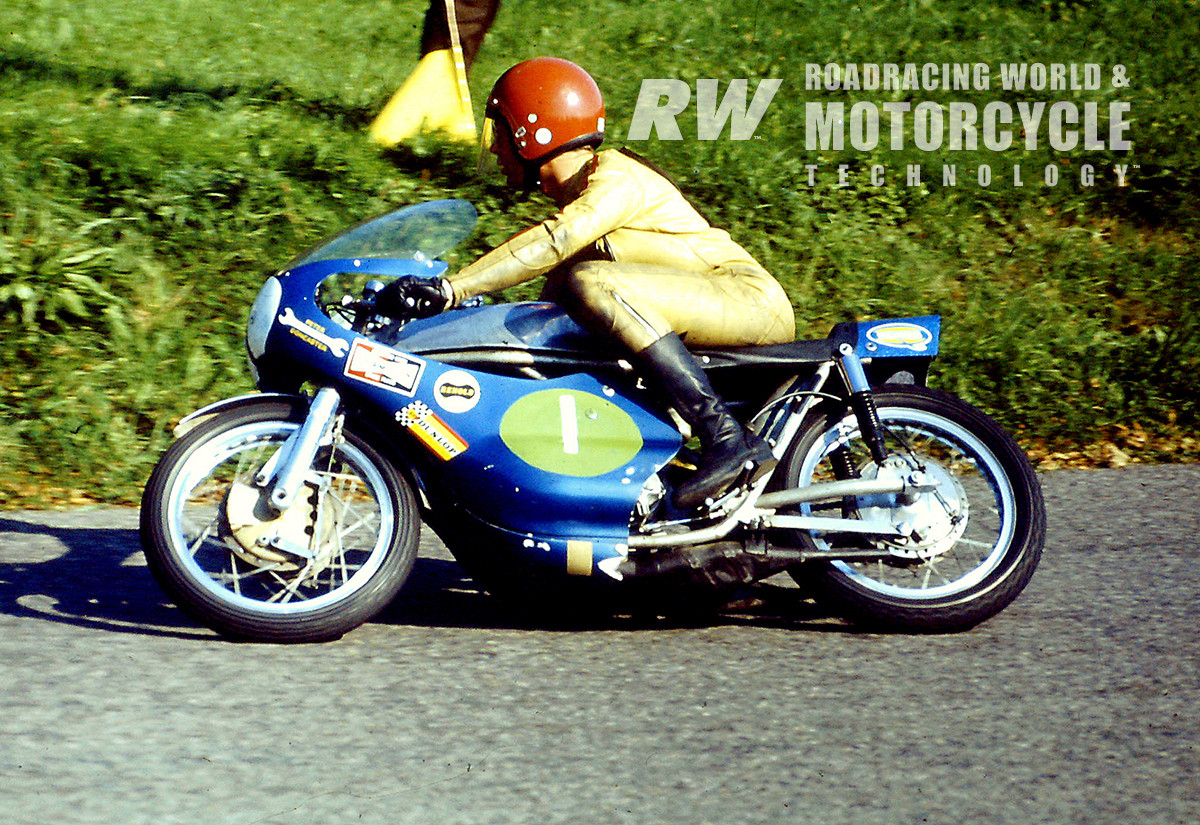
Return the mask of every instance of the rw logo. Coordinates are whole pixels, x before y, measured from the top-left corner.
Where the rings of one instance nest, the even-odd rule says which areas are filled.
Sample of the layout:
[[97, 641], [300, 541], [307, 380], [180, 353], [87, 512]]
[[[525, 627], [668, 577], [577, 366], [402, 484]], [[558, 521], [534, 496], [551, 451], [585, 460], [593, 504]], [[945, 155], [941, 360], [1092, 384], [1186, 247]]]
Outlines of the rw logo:
[[[715, 140], [721, 137], [728, 122], [730, 139], [746, 140], [752, 137], [768, 106], [782, 83], [781, 79], [764, 79], [759, 81], [751, 101], [747, 102], [749, 81], [745, 79], [732, 79], [718, 105], [719, 80], [700, 79], [696, 81], [696, 118], [697, 138], [701, 140]], [[643, 79], [628, 135], [628, 140], [647, 140], [653, 128], [660, 140], [682, 140], [682, 135], [675, 118], [686, 110], [691, 101], [691, 89], [685, 81], [674, 79]]]

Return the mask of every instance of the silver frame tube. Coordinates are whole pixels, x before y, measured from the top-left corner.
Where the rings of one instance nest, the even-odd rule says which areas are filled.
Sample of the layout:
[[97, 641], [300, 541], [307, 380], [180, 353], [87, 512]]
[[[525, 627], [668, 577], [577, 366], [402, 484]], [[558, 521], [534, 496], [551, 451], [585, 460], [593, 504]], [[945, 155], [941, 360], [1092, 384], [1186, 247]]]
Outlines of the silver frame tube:
[[668, 533], [630, 536], [628, 546], [634, 549], [676, 547], [716, 541], [724, 538], [740, 525], [751, 523], [763, 528], [797, 529], [818, 532], [849, 532], [893, 536], [900, 535], [896, 526], [888, 522], [815, 516], [777, 515], [773, 510], [787, 505], [820, 501], [835, 501], [847, 496], [864, 496], [884, 494], [901, 494], [914, 489], [929, 489], [902, 479], [856, 479], [821, 483], [767, 494], [754, 499], [749, 499], [718, 524], [682, 533]]

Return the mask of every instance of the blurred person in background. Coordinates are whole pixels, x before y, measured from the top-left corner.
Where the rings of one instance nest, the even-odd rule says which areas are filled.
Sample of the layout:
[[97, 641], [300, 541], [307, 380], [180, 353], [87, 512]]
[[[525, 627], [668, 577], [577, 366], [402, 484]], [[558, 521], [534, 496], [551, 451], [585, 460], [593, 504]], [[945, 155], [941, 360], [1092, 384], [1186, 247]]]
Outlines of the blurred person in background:
[[393, 147], [424, 134], [437, 134], [452, 141], [474, 143], [476, 133], [467, 81], [470, 70], [500, 8], [500, 0], [431, 0], [424, 18], [417, 66], [385, 106], [370, 127], [371, 138], [384, 146]]

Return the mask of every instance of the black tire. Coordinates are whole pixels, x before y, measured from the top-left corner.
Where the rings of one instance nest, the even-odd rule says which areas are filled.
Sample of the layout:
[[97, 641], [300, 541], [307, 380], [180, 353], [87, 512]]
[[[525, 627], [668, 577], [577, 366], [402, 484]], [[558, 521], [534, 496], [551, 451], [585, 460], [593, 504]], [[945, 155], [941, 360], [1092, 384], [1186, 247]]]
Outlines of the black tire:
[[[420, 520], [412, 489], [385, 457], [347, 429], [336, 445], [320, 450], [311, 471], [325, 486], [307, 484], [288, 514], [272, 524], [314, 555], [311, 559], [261, 548], [252, 540], [264, 517], [257, 490], [248, 480], [305, 417], [305, 403], [273, 400], [236, 408], [201, 423], [166, 450], [148, 481], [141, 503], [140, 536], [150, 571], [167, 594], [191, 618], [230, 638], [274, 642], [310, 642], [334, 639], [367, 621], [393, 599], [410, 574], [417, 550]], [[314, 540], [319, 523], [322, 541]]]
[[[906, 511], [896, 507], [895, 497], [851, 499], [831, 506], [802, 505], [803, 514], [842, 517], [908, 518], [921, 527], [921, 537], [908, 544], [871, 538], [799, 533], [793, 538], [823, 551], [841, 542], [860, 547], [886, 548], [892, 555], [886, 561], [814, 562], [792, 571], [825, 607], [855, 623], [876, 630], [912, 632], [951, 632], [967, 629], [995, 615], [1017, 597], [1029, 581], [1039, 561], [1045, 539], [1046, 517], [1040, 486], [1027, 458], [1014, 440], [987, 415], [952, 395], [925, 387], [886, 385], [876, 393], [876, 403], [898, 471], [907, 471], [919, 463], [943, 482], [937, 495], [926, 493]], [[773, 488], [806, 486], [816, 480], [830, 480], [873, 467], [852, 413], [838, 405], [827, 405], [812, 414], [776, 473]]]

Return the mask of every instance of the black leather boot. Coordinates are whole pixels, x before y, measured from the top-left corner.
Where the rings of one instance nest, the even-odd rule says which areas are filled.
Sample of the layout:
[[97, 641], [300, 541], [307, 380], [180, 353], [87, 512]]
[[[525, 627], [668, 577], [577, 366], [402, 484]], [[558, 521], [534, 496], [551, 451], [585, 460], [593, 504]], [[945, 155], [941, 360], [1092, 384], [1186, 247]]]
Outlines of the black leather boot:
[[668, 400], [690, 426], [702, 444], [699, 466], [693, 475], [676, 489], [673, 498], [675, 505], [683, 509], [695, 508], [723, 493], [747, 472], [754, 479], [774, 467], [776, 460], [766, 442], [756, 436], [749, 435], [741, 424], [730, 414], [698, 363], [675, 332], [670, 333], [643, 350], [638, 357], [649, 378], [666, 393]]

